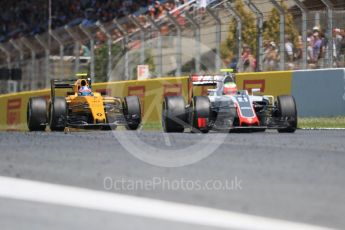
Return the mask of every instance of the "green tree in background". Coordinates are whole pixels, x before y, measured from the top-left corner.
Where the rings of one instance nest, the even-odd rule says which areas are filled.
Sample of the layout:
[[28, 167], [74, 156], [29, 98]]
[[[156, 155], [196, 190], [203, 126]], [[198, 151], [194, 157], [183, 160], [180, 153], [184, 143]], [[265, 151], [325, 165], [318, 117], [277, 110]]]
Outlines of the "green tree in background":
[[[107, 44], [103, 44], [100, 48], [96, 49], [95, 50], [95, 78], [96, 82], [104, 82], [108, 81], [107, 76], [108, 55], [108, 48]], [[116, 44], [112, 44], [112, 58], [113, 63], [117, 63], [120, 59], [122, 57], [121, 52], [122, 54], [122, 49], [120, 45]]]
[[[273, 8], [270, 13], [269, 16], [264, 24], [264, 40], [267, 41], [273, 41], [277, 44], [279, 44], [280, 38], [280, 15], [279, 11], [275, 8]], [[281, 0], [281, 4], [285, 11], [285, 34], [289, 36], [291, 40], [294, 45], [294, 47], [296, 47], [298, 39], [299, 33], [294, 24], [293, 17], [291, 13], [288, 10], [287, 6]]]
[[[236, 0], [234, 7], [240, 15], [243, 23], [242, 26], [242, 44], [247, 44], [252, 50], [254, 56], [257, 50], [256, 43], [257, 32], [256, 29], [256, 22], [254, 14], [246, 9], [244, 4], [242, 0]], [[229, 32], [225, 41], [221, 45], [221, 51], [222, 59], [228, 63], [229, 63], [232, 58], [236, 56], [237, 52], [237, 47], [236, 30], [237, 24], [235, 19], [232, 19], [229, 25]]]
[[145, 64], [149, 65], [149, 70], [150, 72], [154, 72], [156, 67], [155, 64], [154, 60], [153, 51], [151, 49], [147, 49], [146, 51], [145, 49]]
[[[102, 46], [97, 49], [95, 49], [95, 78], [96, 82], [104, 82], [108, 81], [107, 77], [108, 59], [108, 48], [107, 44], [103, 44]], [[120, 60], [124, 57], [124, 52], [121, 46], [117, 44], [113, 44], [112, 47], [112, 60], [113, 68], [116, 68], [115, 67]], [[151, 50], [147, 49], [146, 51], [145, 49], [145, 64], [149, 65], [149, 68], [150, 72], [154, 72], [155, 67], [153, 55]], [[135, 52], [130, 54], [133, 62], [139, 64], [139, 60], [136, 61], [135, 58], [137, 58], [138, 59], [140, 55], [139, 52]], [[132, 79], [136, 79], [137, 74], [136, 73], [136, 65], [132, 70]]]
[[[149, 72], [154, 76], [155, 69], [155, 65], [154, 61], [153, 52], [151, 49], [146, 49], [145, 52], [145, 59], [144, 63], [140, 63], [140, 53], [141, 52], [137, 51], [131, 54], [132, 56], [132, 61], [137, 65], [141, 64], [148, 65], [149, 67]], [[133, 66], [132, 73], [132, 78], [133, 80], [137, 79], [137, 66]]]
[[[253, 55], [255, 56], [257, 51], [257, 33], [255, 16], [252, 12], [247, 10], [242, 0], [235, 0], [235, 8], [241, 16], [243, 24], [242, 25], [242, 44], [247, 44], [252, 50]], [[277, 44], [279, 44], [280, 38], [280, 26], [279, 28], [280, 20], [280, 15], [277, 9], [273, 7], [268, 17], [264, 23], [264, 30], [263, 34], [264, 38], [264, 41], [273, 41]], [[236, 27], [236, 23], [235, 19], [232, 19], [229, 25], [229, 32], [225, 41], [221, 45], [221, 52], [222, 58], [225, 62], [229, 63], [232, 58], [236, 56], [237, 52]], [[289, 35], [291, 40], [295, 47], [297, 47], [299, 33], [297, 29], [294, 25], [293, 16], [288, 10], [287, 6], [281, 0], [281, 4], [285, 10], [285, 31], [286, 35]]]

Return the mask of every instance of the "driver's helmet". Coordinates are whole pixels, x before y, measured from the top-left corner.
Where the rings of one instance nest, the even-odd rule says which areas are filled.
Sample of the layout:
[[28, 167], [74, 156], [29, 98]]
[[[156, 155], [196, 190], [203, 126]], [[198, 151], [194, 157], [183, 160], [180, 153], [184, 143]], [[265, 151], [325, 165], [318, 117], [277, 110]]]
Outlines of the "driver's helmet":
[[237, 92], [237, 88], [236, 83], [232, 82], [226, 82], [228, 83], [224, 83], [223, 88], [223, 94], [226, 95], [235, 95]]
[[87, 84], [86, 80], [82, 80], [81, 82], [81, 86], [78, 93], [79, 93], [80, 96], [88, 96], [92, 95], [92, 91], [88, 85]]

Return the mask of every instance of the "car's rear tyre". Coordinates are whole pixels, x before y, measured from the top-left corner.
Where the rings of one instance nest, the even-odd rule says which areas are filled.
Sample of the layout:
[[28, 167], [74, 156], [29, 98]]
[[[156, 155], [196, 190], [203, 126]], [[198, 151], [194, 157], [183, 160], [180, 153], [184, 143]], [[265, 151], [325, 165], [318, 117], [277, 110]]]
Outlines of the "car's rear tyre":
[[282, 96], [278, 96], [277, 99], [277, 107], [281, 118], [286, 118], [288, 123], [288, 125], [286, 128], [278, 129], [278, 132], [283, 133], [292, 133], [296, 131], [297, 127], [297, 110], [295, 100], [292, 96], [288, 95], [284, 95]]
[[190, 121], [191, 121], [191, 131], [194, 132], [208, 133], [209, 131], [209, 125], [208, 123], [210, 119], [210, 113], [211, 115], [210, 106], [210, 101], [208, 97], [206, 96], [197, 96], [193, 98], [191, 107], [192, 109]]
[[29, 131], [44, 131], [46, 127], [47, 119], [47, 104], [45, 98], [35, 97], [34, 98], [30, 98], [27, 105], [27, 124]]
[[187, 118], [185, 102], [183, 97], [181, 96], [166, 96], [163, 102], [162, 113], [162, 125], [164, 132], [175, 132], [180, 133], [184, 131], [185, 123], [187, 122]]
[[52, 100], [49, 107], [49, 122], [50, 130], [53, 131], [64, 131], [66, 125], [67, 113], [67, 105], [66, 101], [64, 97], [56, 97], [52, 99]]
[[131, 130], [137, 130], [140, 125], [141, 121], [141, 107], [140, 100], [138, 96], [128, 96], [124, 98], [123, 108], [124, 106], [124, 115], [125, 117], [127, 122], [126, 129]]

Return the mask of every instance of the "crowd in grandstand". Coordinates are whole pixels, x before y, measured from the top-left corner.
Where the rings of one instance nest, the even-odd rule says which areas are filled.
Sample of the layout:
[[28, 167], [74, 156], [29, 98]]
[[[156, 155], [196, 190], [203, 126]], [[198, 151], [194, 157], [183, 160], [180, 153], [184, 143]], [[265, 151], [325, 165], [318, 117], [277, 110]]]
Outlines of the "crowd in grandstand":
[[[307, 52], [306, 50], [307, 62], [308, 68], [317, 68], [324, 67], [326, 64], [328, 52], [332, 52], [329, 50], [333, 50], [334, 67], [343, 67], [345, 59], [345, 29], [335, 28], [333, 30], [333, 48], [330, 47], [331, 44], [326, 37], [324, 32], [316, 25], [313, 29], [308, 31], [306, 40], [307, 44]], [[300, 68], [301, 62], [303, 55], [303, 45], [302, 36], [298, 36], [298, 41], [296, 46], [294, 46], [288, 34], [285, 39], [285, 51], [286, 69], [293, 69]], [[266, 41], [264, 45], [264, 69], [269, 71], [278, 69], [278, 66], [280, 57], [279, 48], [274, 41]], [[249, 70], [251, 69], [244, 69], [244, 71]]]
[[[331, 44], [326, 37], [324, 32], [316, 25], [312, 30], [308, 31], [306, 40], [307, 42], [307, 49], [306, 53], [307, 59], [307, 67], [311, 69], [317, 68], [321, 68], [326, 66], [328, 52], [333, 52], [333, 67], [344, 67], [345, 59], [345, 29], [333, 28], [333, 46], [331, 50], [330, 46]], [[285, 35], [285, 60], [286, 64], [285, 69], [296, 69], [301, 68], [301, 61], [303, 57], [303, 43], [302, 36], [298, 36], [298, 41], [295, 47], [289, 35]], [[263, 70], [268, 71], [279, 70], [280, 55], [282, 55], [279, 51], [279, 46], [273, 41], [265, 41], [264, 44]], [[248, 45], [244, 44], [242, 47], [242, 54], [238, 62], [234, 59], [229, 65], [236, 68], [241, 72], [252, 72], [256, 70], [257, 65], [257, 61], [251, 49]]]
[[[162, 0], [158, 1], [150, 0], [126, 0], [122, 1], [118, 0], [60, 0], [51, 2], [52, 29], [65, 25], [73, 25], [82, 24], [87, 26], [98, 20], [105, 22], [115, 18], [120, 18], [126, 15], [133, 14], [141, 15], [148, 14], [153, 17], [158, 17], [163, 14], [167, 10], [174, 6], [178, 6], [185, 3], [188, 0]], [[41, 33], [47, 30], [49, 22], [49, 5], [47, 0], [20, 0], [18, 1], [1, 1], [0, 5], [1, 9], [5, 9], [0, 16], [0, 43], [12, 38], [17, 38], [24, 35], [33, 35]]]
[[[164, 16], [168, 12], [184, 4], [190, 0], [162, 0], [158, 1], [152, 0], [126, 0], [122, 1], [118, 0], [61, 0], [57, 1], [52, 1], [51, 9], [52, 29], [66, 25], [71, 26], [81, 24], [85, 26], [93, 24], [98, 20], [105, 22], [128, 15], [133, 14], [140, 17], [146, 15], [154, 19]], [[1, 1], [0, 5], [2, 9], [7, 9], [0, 16], [0, 42], [6, 41], [12, 38], [17, 38], [21, 36], [30, 36], [44, 32], [48, 29], [49, 17], [49, 5], [47, 0], [19, 0], [17, 1]], [[317, 26], [308, 32], [307, 38], [303, 39], [300, 35], [296, 46], [288, 34], [285, 38], [285, 51], [286, 69], [293, 69], [300, 68], [303, 51], [303, 40], [307, 40], [307, 49], [306, 54], [309, 68], [319, 68], [325, 65], [328, 50], [333, 50], [334, 65], [339, 67], [345, 60], [345, 33], [344, 29], [334, 28], [333, 33], [333, 49], [329, 47], [331, 43], [327, 39], [323, 31]], [[284, 54], [279, 52], [280, 45], [276, 41], [264, 41], [264, 47], [263, 70], [278, 70], [280, 56]], [[239, 70], [245, 72], [255, 71], [257, 65], [257, 61], [253, 53], [251, 48], [244, 44], [242, 48], [242, 55], [239, 60], [232, 60], [231, 66], [235, 63]], [[175, 15], [181, 26], [184, 26], [185, 21], [184, 17], [179, 17], [176, 10]], [[99, 41], [106, 41], [105, 35], [100, 32], [95, 35]], [[207, 4], [207, 0], [199, 0], [199, 6], [202, 10]], [[162, 27], [162, 35], [169, 28]], [[131, 32], [130, 26], [127, 30]]]

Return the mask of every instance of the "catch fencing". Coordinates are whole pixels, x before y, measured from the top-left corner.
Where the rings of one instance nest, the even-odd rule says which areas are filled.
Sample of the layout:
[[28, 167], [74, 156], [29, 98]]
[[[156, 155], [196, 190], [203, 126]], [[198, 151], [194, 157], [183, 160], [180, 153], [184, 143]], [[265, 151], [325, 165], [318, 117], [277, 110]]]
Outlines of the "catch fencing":
[[[150, 66], [150, 78], [166, 76], [180, 76], [187, 75], [192, 72], [216, 72], [223, 67], [229, 67], [231, 64], [228, 59], [222, 56], [221, 48], [227, 39], [229, 31], [229, 24], [235, 21], [236, 26], [234, 58], [240, 66], [244, 44], [242, 35], [246, 22], [244, 16], [237, 10], [236, 1], [210, 1], [206, 9], [201, 9], [196, 0], [192, 0], [154, 20], [147, 15], [133, 15], [103, 23], [99, 22], [87, 27], [80, 25], [69, 25], [32, 37], [24, 37], [0, 44], [0, 76], [1, 82], [0, 93], [5, 93], [48, 88], [51, 78], [69, 78], [78, 72], [89, 72], [92, 79], [97, 82], [137, 79], [136, 66], [145, 64]], [[253, 38], [257, 41], [252, 50], [258, 50], [256, 57], [256, 66], [252, 71], [258, 71], [345, 67], [345, 50], [339, 50], [335, 44], [333, 28], [345, 29], [345, 14], [329, 1], [323, 0], [319, 11], [311, 11], [299, 0], [293, 0], [283, 1], [291, 11], [287, 11], [275, 0], [262, 1], [256, 0], [243, 0], [245, 10], [255, 17], [258, 36]], [[312, 30], [316, 25], [325, 38], [324, 55], [314, 62], [308, 59], [308, 31]], [[300, 40], [297, 47], [293, 47], [297, 54], [290, 60], [286, 57], [286, 46], [287, 38], [285, 33], [286, 21], [288, 12], [294, 15], [294, 25], [299, 30]], [[280, 12], [279, 37], [277, 41], [264, 40], [265, 23], [270, 19], [270, 14], [273, 7]], [[272, 42], [276, 45], [277, 58], [272, 62], [266, 61], [267, 45]], [[19, 73], [20, 77], [16, 77], [14, 73]]]

